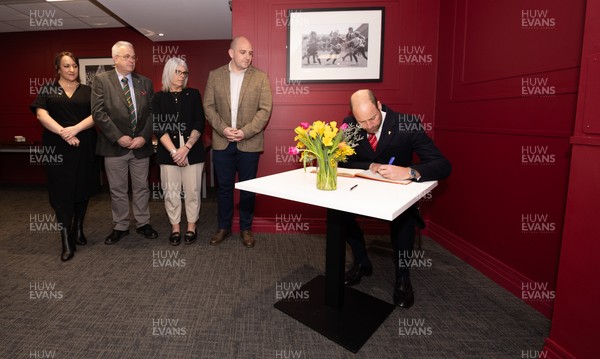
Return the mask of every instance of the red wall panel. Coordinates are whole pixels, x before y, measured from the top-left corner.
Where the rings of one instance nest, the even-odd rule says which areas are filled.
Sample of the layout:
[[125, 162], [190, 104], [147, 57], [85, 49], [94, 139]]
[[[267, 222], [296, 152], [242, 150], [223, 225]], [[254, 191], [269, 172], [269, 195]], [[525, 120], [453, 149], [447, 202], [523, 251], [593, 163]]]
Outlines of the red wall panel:
[[556, 298], [550, 334], [544, 349], [554, 358], [597, 358], [600, 351], [598, 347], [598, 323], [600, 323], [600, 310], [598, 306], [600, 295], [600, 283], [597, 278], [600, 271], [600, 262], [597, 257], [600, 252], [599, 229], [600, 207], [600, 130], [600, 104], [598, 100], [600, 85], [597, 78], [600, 71], [600, 24], [598, 20], [600, 13], [600, 6], [598, 2], [588, 1], [587, 6], [576, 122], [574, 128], [574, 136], [570, 139], [573, 147], [561, 253], [557, 278]]
[[[518, 1], [491, 2], [487, 1], [470, 1], [458, 2], [456, 16], [461, 41], [457, 42], [457, 50], [464, 49], [464, 66], [461, 78], [461, 83], [473, 83], [544, 72], [551, 72], [561, 68], [579, 67], [580, 42], [571, 40], [568, 36], [556, 36], [552, 33], [581, 29], [583, 18], [583, 2], [575, 3], [567, 7], [563, 0], [522, 2]], [[552, 36], [552, 41], [539, 41], [548, 36]]]
[[[568, 181], [571, 151], [569, 141], [575, 118], [585, 2], [536, 1], [524, 3], [519, 1], [485, 2], [455, 0], [441, 2], [439, 56], [446, 60], [439, 63], [435, 128], [436, 142], [445, 149], [453, 165], [453, 174], [447, 182], [448, 191], [431, 208], [432, 236], [519, 297], [549, 317], [552, 310]], [[542, 300], [529, 300], [536, 293]]]
[[[361, 88], [372, 88], [382, 102], [395, 110], [417, 114], [423, 117], [429, 129], [433, 129], [434, 121], [435, 85], [437, 64], [438, 2], [409, 0], [393, 1], [347, 1], [335, 0], [324, 3], [313, 0], [301, 1], [247, 0], [233, 2], [233, 36], [244, 35], [253, 43], [255, 65], [268, 73], [273, 91], [273, 112], [265, 133], [265, 150], [260, 160], [258, 176], [262, 176], [300, 167], [295, 159], [282, 154], [285, 149], [294, 144], [294, 128], [302, 121], [311, 122], [317, 120], [340, 121], [349, 114], [349, 98], [352, 93]], [[291, 9], [334, 8], [352, 8], [357, 7], [385, 7], [385, 31], [383, 49], [383, 81], [367, 83], [314, 83], [286, 84], [286, 73], [287, 13]], [[259, 195], [254, 225], [256, 231], [276, 232], [285, 227], [281, 223], [288, 214], [296, 214], [296, 221], [304, 224], [313, 232], [324, 232], [325, 209], [300, 205]], [[418, 63], [401, 62], [399, 55], [414, 48], [423, 52], [430, 61]], [[372, 233], [386, 232], [387, 225], [379, 221], [367, 221], [366, 225]]]

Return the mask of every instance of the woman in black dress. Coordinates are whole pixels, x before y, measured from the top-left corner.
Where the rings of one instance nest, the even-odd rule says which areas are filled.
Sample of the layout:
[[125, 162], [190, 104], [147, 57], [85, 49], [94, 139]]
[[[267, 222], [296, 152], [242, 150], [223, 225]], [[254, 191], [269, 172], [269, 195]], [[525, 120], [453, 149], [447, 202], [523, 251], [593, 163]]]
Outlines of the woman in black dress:
[[56, 219], [59, 224], [62, 240], [62, 251], [61, 260], [66, 261], [72, 258], [76, 249], [75, 244], [84, 245], [88, 242], [83, 233], [83, 223], [87, 208], [89, 198], [98, 191], [100, 186], [99, 163], [95, 155], [96, 133], [91, 113], [91, 88], [78, 82], [79, 69], [77, 60], [71, 52], [61, 52], [56, 57], [54, 63], [57, 79], [54, 83], [44, 86], [30, 107], [44, 128], [42, 139], [44, 153], [52, 153], [58, 155], [49, 157], [45, 164], [50, 204], [56, 212]]

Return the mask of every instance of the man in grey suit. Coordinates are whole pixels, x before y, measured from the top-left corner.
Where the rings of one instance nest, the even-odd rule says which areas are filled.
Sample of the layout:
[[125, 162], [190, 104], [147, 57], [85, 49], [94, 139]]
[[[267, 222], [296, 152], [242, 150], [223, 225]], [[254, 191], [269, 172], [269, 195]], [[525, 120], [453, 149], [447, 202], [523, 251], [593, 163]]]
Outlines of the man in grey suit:
[[112, 213], [114, 229], [106, 239], [104, 244], [113, 244], [129, 233], [129, 217], [128, 174], [131, 174], [133, 212], [138, 232], [148, 238], [157, 238], [158, 234], [150, 225], [148, 176], [149, 158], [153, 152], [151, 140], [152, 130], [152, 121], [149, 107], [153, 93], [153, 86], [151, 80], [134, 72], [137, 58], [132, 44], [124, 41], [119, 41], [112, 48], [112, 56], [116, 69], [97, 75], [93, 83], [91, 104], [93, 119], [99, 131], [96, 153], [105, 157], [105, 168], [110, 188]]
[[[240, 36], [233, 39], [228, 52], [231, 58], [229, 63], [210, 72], [204, 96], [204, 109], [206, 117], [213, 129], [213, 163], [218, 183], [218, 221], [219, 231], [212, 237], [210, 244], [215, 246], [231, 235], [231, 230], [234, 204], [232, 195], [237, 171], [239, 181], [252, 179], [256, 177], [260, 152], [263, 151], [264, 129], [269, 119], [272, 106], [272, 95], [269, 81], [266, 73], [252, 66], [253, 48], [248, 38]], [[242, 241], [246, 248], [254, 247], [255, 241], [251, 229], [253, 218], [255, 194], [251, 192], [240, 191], [240, 226]]]

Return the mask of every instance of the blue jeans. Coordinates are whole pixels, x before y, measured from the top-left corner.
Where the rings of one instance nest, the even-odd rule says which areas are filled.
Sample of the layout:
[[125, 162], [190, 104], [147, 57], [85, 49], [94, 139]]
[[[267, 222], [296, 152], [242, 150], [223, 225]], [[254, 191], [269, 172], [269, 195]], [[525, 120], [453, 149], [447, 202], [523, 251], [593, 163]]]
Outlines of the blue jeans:
[[[256, 178], [260, 153], [258, 152], [245, 152], [238, 150], [237, 143], [231, 142], [225, 150], [213, 150], [213, 164], [218, 183], [218, 225], [219, 229], [230, 229], [232, 225], [234, 205], [234, 188], [236, 173], [237, 172], [239, 181], [243, 181]], [[239, 206], [240, 220], [240, 230], [251, 230], [252, 225], [255, 201], [255, 192], [240, 191], [240, 202]]]

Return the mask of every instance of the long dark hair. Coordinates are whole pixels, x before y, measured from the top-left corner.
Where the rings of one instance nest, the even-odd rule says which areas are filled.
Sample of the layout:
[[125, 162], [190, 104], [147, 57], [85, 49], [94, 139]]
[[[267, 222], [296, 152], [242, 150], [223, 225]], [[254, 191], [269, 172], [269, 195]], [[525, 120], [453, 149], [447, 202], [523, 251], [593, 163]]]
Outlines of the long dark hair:
[[58, 71], [60, 67], [62, 57], [67, 56], [69, 57], [79, 66], [78, 58], [71, 52], [67, 51], [64, 51], [59, 53], [55, 56], [54, 63], [55, 73], [55, 77], [57, 82], [60, 78]]

